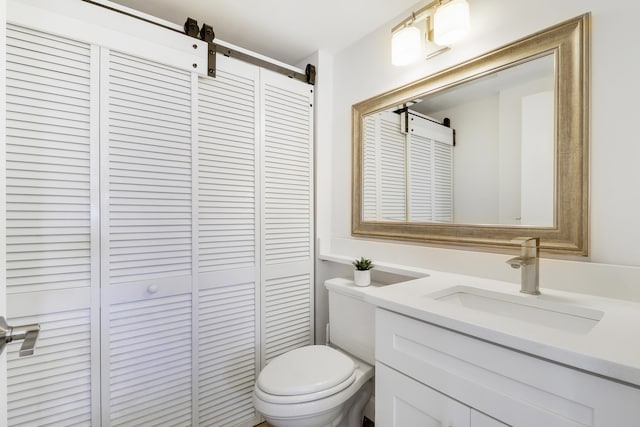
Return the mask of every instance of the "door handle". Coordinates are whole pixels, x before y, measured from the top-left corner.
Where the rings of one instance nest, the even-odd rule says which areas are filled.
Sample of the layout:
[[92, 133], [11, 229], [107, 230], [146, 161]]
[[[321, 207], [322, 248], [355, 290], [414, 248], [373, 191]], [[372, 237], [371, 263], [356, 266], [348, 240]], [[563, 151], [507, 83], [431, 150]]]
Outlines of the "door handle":
[[19, 357], [28, 356], [33, 355], [35, 346], [40, 329], [40, 324], [35, 324], [16, 326], [11, 326], [7, 325], [5, 318], [0, 315], [0, 353], [1, 355], [6, 344], [16, 341], [24, 340], [19, 351]]

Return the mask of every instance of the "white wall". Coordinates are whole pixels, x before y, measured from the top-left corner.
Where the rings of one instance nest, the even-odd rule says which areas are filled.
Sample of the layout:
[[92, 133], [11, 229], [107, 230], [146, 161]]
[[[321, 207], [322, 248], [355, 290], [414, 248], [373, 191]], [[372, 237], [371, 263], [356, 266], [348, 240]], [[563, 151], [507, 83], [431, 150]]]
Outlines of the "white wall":
[[441, 120], [445, 117], [450, 118], [452, 126], [456, 133], [456, 145], [453, 150], [454, 154], [454, 223], [472, 223], [495, 224], [499, 219], [499, 190], [500, 186], [499, 149], [499, 100], [497, 95], [474, 100], [433, 114], [434, 118]]
[[[553, 164], [553, 101], [553, 92], [554, 82], [552, 74], [548, 78], [533, 80], [520, 85], [509, 88], [500, 92], [499, 112], [500, 133], [499, 137], [500, 169], [499, 224], [521, 224], [551, 226], [553, 222], [553, 187], [554, 181]], [[535, 135], [525, 133], [524, 127], [532, 121], [525, 121], [521, 119], [526, 116], [522, 112], [524, 100], [530, 96], [548, 90], [550, 94], [548, 108], [543, 111], [548, 111], [550, 115], [541, 115], [542, 111], [538, 110], [528, 112], [536, 118], [549, 119], [548, 123], [551, 128], [550, 133], [538, 134], [547, 130], [544, 126], [537, 129]], [[516, 219], [524, 214], [521, 211], [522, 203], [530, 200], [532, 205], [538, 199], [548, 199], [552, 202], [550, 207], [547, 203], [540, 206], [540, 210], [548, 209], [546, 214], [541, 218], [551, 218], [546, 222], [521, 222]], [[548, 168], [544, 169], [537, 167], [541, 163], [531, 156], [535, 151], [526, 149], [529, 143], [537, 149], [542, 147], [550, 149], [551, 163], [542, 163]], [[530, 188], [535, 191], [530, 196], [527, 192], [521, 193], [522, 185], [536, 182], [541, 183], [550, 183], [550, 187], [541, 186], [536, 188], [533, 184]], [[526, 179], [528, 170], [534, 170], [535, 176], [530, 180]], [[545, 124], [543, 120], [537, 123]], [[527, 162], [520, 161], [527, 158]], [[528, 196], [523, 199], [522, 194]]]
[[521, 160], [517, 163], [521, 165], [522, 171], [520, 177], [521, 185], [520, 198], [521, 208], [517, 211], [523, 224], [543, 226], [549, 226], [553, 223], [554, 213], [554, 177], [552, 172], [554, 168], [554, 128], [553, 124], [554, 110], [554, 92], [550, 90], [522, 97], [521, 104], [521, 120], [522, 124], [521, 147]]
[[[318, 235], [322, 242], [321, 252], [351, 256], [370, 255], [378, 260], [427, 268], [458, 271], [517, 282], [520, 274], [503, 264], [508, 256], [474, 251], [430, 247], [423, 245], [356, 239], [350, 236], [351, 105], [385, 91], [415, 80], [588, 11], [592, 11], [591, 146], [591, 191], [590, 258], [579, 262], [542, 260], [541, 285], [632, 299], [640, 297], [640, 199], [637, 186], [640, 181], [640, 149], [634, 127], [640, 90], [637, 79], [640, 74], [640, 52], [631, 30], [640, 14], [640, 4], [633, 0], [606, 2], [591, 0], [538, 1], [510, 0], [470, 0], [472, 29], [466, 40], [440, 56], [405, 68], [395, 68], [390, 63], [390, 30], [405, 14], [390, 18], [389, 23], [333, 57], [333, 104], [330, 112], [320, 112], [318, 126], [332, 128], [331, 137], [318, 139], [318, 170], [324, 170], [324, 177], [317, 182], [318, 207], [331, 214], [318, 216]], [[626, 265], [631, 267], [612, 267], [604, 264]], [[414, 10], [426, 3], [419, 2]]]

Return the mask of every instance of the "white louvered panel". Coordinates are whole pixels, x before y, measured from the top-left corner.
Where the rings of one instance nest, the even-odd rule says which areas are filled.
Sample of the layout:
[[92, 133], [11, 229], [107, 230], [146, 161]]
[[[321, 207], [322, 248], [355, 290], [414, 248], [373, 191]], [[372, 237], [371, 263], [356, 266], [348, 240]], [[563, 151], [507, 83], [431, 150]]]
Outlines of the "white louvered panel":
[[105, 185], [108, 190], [108, 207], [105, 214], [108, 222], [108, 279], [111, 284], [191, 274], [191, 209], [192, 205], [191, 172], [191, 78], [189, 73], [149, 61], [110, 51], [108, 57], [108, 92], [107, 97], [108, 125], [108, 168]]
[[257, 69], [253, 67], [243, 74], [228, 72], [220, 66], [215, 79], [199, 78], [198, 184], [199, 228], [198, 242], [199, 252], [198, 272], [202, 272], [256, 267], [256, 149], [257, 145], [256, 90]]
[[380, 208], [381, 220], [388, 221], [406, 221], [406, 150], [405, 135], [399, 129], [397, 120], [389, 120], [382, 116], [380, 124]]
[[90, 286], [90, 115], [90, 47], [86, 44], [13, 25], [7, 27], [7, 236], [7, 293], [39, 291]]
[[265, 362], [267, 363], [275, 357], [288, 351], [313, 342], [310, 320], [312, 287], [311, 274], [301, 274], [296, 276], [280, 277], [266, 280], [264, 288], [264, 323], [265, 335], [263, 339], [265, 343]]
[[408, 185], [410, 216], [410, 221], [449, 222], [453, 221], [453, 130], [418, 114], [411, 112], [410, 117], [411, 124], [408, 137]]
[[434, 169], [433, 182], [434, 188], [433, 193], [434, 201], [433, 222], [449, 222], [453, 221], [453, 145], [434, 142], [433, 149], [433, 161]]
[[253, 387], [256, 378], [257, 346], [256, 292], [256, 283], [252, 281], [235, 283], [230, 280], [223, 284], [199, 292], [199, 315], [198, 338], [199, 342], [198, 359], [199, 371], [198, 375], [199, 393], [198, 401], [199, 415], [199, 424], [203, 426], [226, 426], [242, 424], [254, 425], [257, 420], [252, 400]]
[[312, 86], [261, 69], [262, 132], [262, 231], [261, 298], [261, 363], [268, 363], [273, 357], [295, 348], [313, 343], [312, 325], [313, 319], [313, 197], [312, 177], [313, 173], [312, 144], [313, 102]]
[[110, 426], [191, 426], [191, 333], [191, 293], [177, 295], [161, 296], [152, 299], [114, 303], [109, 306], [109, 364], [108, 377], [102, 379], [109, 382]]
[[432, 199], [432, 144], [430, 140], [426, 138], [413, 134], [407, 137], [408, 162], [408, 180], [407, 184], [408, 188], [409, 205], [408, 220], [411, 222], [428, 222], [432, 221], [432, 212], [433, 208]]
[[369, 115], [364, 118], [363, 135], [363, 159], [362, 206], [363, 221], [378, 221], [378, 163], [377, 155], [378, 147], [377, 146], [379, 115]]
[[[262, 89], [263, 121], [263, 213], [264, 219], [263, 238], [264, 250], [263, 255], [266, 265], [308, 260], [311, 256], [312, 217], [312, 183], [311, 179], [312, 163], [312, 141], [311, 137], [312, 115], [310, 87], [301, 83], [299, 87], [278, 84], [278, 80], [266, 79]], [[279, 75], [289, 83], [294, 83]]]
[[32, 316], [11, 318], [11, 324], [26, 324], [39, 323], [41, 327], [34, 356], [18, 358], [19, 344], [13, 344], [7, 347], [8, 351], [8, 424], [15, 427], [22, 426], [91, 426], [91, 362], [90, 311], [86, 309]]

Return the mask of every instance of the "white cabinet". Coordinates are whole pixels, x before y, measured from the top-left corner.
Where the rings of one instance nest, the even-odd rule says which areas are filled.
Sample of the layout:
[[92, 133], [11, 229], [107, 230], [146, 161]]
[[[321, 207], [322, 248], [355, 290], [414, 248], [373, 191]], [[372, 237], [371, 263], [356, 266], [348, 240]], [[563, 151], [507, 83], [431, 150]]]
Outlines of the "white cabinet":
[[443, 422], [439, 425], [455, 427], [459, 424], [447, 424], [448, 420], [457, 415], [460, 405], [469, 409], [465, 425], [496, 426], [506, 425], [521, 427], [585, 427], [636, 427], [640, 419], [640, 389], [632, 387], [540, 359], [436, 326], [378, 308], [376, 314], [376, 421], [381, 421], [381, 426], [411, 426], [406, 420], [428, 416]]
[[464, 405], [392, 369], [381, 363], [376, 363], [376, 372], [376, 421], [379, 425], [396, 427], [407, 426], [439, 427], [443, 426], [470, 427], [470, 409]]
[[506, 425], [451, 398], [381, 363], [376, 363], [376, 422], [383, 426], [401, 427], [406, 426], [439, 427], [443, 426], [452, 427], [505, 427]]

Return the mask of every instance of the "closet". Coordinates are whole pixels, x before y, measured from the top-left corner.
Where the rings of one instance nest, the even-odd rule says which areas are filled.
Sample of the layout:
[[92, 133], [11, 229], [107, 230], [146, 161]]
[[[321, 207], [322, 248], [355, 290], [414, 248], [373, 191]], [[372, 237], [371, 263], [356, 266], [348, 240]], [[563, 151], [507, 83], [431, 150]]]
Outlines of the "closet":
[[7, 109], [6, 168], [7, 313], [10, 323], [40, 323], [41, 331], [34, 356], [17, 358], [17, 346], [8, 346], [8, 425], [199, 425], [208, 426], [255, 425], [259, 420], [250, 398], [259, 369], [282, 352], [313, 342], [313, 86], [218, 54], [215, 78], [206, 77], [206, 43], [83, 2], [62, 0], [45, 5], [34, 0], [9, 1], [7, 16]]

